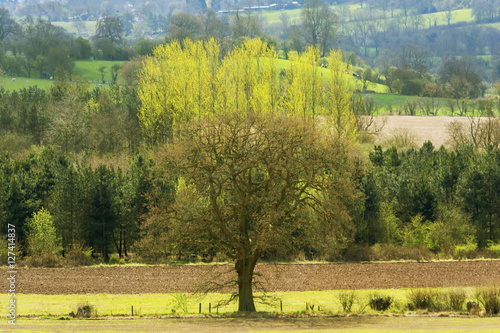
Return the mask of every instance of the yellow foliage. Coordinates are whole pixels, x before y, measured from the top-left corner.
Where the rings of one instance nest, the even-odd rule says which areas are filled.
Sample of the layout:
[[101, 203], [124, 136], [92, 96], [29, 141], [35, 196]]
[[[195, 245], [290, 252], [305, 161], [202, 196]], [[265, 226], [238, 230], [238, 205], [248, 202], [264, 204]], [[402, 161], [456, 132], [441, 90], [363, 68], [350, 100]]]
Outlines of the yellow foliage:
[[248, 40], [221, 59], [219, 44], [213, 40], [193, 42], [187, 39], [182, 46], [177, 41], [156, 47], [153, 55], [145, 60], [139, 78], [139, 97], [142, 103], [139, 113], [139, 119], [145, 135], [150, 144], [155, 144], [168, 141], [175, 137], [178, 125], [195, 119], [227, 112], [235, 112], [247, 114], [281, 112], [303, 117], [332, 116], [328, 123], [338, 136], [355, 137], [354, 118], [348, 104], [352, 97], [347, 66], [341, 62], [340, 51], [332, 53], [329, 58], [331, 75], [324, 77], [326, 72], [320, 66], [320, 52], [318, 48], [310, 48], [303, 54], [290, 54], [290, 61], [287, 67], [281, 70], [275, 49], [259, 39]]
[[347, 63], [342, 62], [342, 55], [340, 51], [332, 50], [328, 58], [328, 68], [329, 74], [327, 77], [326, 91], [324, 103], [325, 116], [333, 133], [338, 137], [355, 138], [357, 129], [356, 119], [352, 110], [352, 94], [351, 85], [352, 73]]

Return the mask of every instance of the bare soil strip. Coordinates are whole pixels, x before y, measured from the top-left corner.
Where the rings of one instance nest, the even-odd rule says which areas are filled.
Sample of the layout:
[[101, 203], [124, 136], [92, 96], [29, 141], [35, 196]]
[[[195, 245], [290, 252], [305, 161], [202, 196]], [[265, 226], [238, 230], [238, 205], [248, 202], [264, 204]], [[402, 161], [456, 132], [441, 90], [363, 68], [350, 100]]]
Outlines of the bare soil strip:
[[[391, 263], [349, 263], [327, 264], [259, 264], [256, 269], [258, 281], [262, 282], [267, 291], [305, 291], [351, 289], [377, 289], [472, 286], [494, 283], [500, 283], [500, 259], [480, 261], [397, 262]], [[26, 294], [92, 294], [99, 293], [122, 294], [192, 292], [209, 279], [215, 279], [221, 283], [224, 279], [216, 276], [233, 268], [229, 265], [182, 265], [166, 266], [106, 266], [71, 268], [18, 268], [16, 292]], [[0, 279], [0, 290], [8, 290], [8, 279]], [[231, 272], [225, 278], [236, 278], [235, 272]], [[2, 268], [5, 277], [7, 268]], [[224, 288], [223, 292], [233, 291]]]

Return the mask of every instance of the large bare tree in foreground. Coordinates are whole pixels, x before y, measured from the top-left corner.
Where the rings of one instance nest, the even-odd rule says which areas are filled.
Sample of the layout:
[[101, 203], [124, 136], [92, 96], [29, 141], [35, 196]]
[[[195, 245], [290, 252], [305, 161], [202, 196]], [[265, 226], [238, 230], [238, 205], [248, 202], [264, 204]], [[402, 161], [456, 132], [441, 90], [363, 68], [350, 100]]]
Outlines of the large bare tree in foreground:
[[237, 276], [239, 311], [255, 311], [253, 291], [254, 269], [260, 257], [267, 251], [294, 246], [299, 241], [313, 246], [327, 256], [352, 238], [353, 228], [346, 206], [354, 200], [356, 195], [350, 179], [352, 167], [346, 143], [337, 137], [327, 135], [319, 124], [292, 117], [276, 115], [244, 115], [233, 113], [190, 123], [185, 127], [176, 142], [162, 149], [158, 161], [158, 172], [163, 172], [166, 178], [178, 180], [173, 200], [156, 201], [151, 214], [145, 224], [146, 230], [152, 234], [162, 235], [168, 244], [172, 245], [171, 250], [183, 243], [192, 242], [214, 246], [217, 251], [234, 260]]

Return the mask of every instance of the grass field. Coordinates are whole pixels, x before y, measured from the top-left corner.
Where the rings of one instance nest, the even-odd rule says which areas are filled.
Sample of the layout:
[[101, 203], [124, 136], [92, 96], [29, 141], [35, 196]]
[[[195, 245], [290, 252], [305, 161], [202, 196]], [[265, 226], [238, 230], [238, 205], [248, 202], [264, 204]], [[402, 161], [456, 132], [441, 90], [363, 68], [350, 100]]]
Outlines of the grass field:
[[[263, 12], [261, 16], [265, 17], [268, 23], [279, 23], [280, 19], [279, 18], [282, 12], [286, 13], [292, 21], [300, 19], [300, 15], [301, 9], [294, 9], [290, 10], [276, 11], [271, 11]], [[423, 21], [422, 28], [425, 28], [429, 26], [429, 20], [433, 26], [434, 21], [437, 17], [436, 25], [445, 25], [448, 23], [446, 17], [445, 12], [435, 12], [437, 13], [426, 14], [422, 14]], [[452, 18], [450, 21], [451, 24], [461, 22], [469, 22], [473, 21], [472, 10], [470, 9], [460, 9], [452, 11]], [[351, 12], [353, 12], [361, 9], [359, 5], [354, 5], [350, 7]], [[335, 5], [330, 7], [335, 11]], [[389, 14], [386, 15], [389, 17]]]
[[[101, 81], [101, 75], [97, 68], [103, 67], [107, 67], [105, 71], [105, 79], [107, 83], [111, 80], [110, 69], [115, 63], [121, 65], [126, 62], [122, 61], [101, 61], [97, 60], [93, 61], [89, 60], [83, 61], [75, 61], [75, 65], [72, 75], [79, 75], [96, 85]], [[31, 86], [37, 86], [43, 89], [47, 89], [52, 85], [53, 81], [45, 79], [41, 79], [21, 77], [16, 77], [15, 83], [12, 81], [12, 77], [0, 77], [0, 86], [12, 91]]]
[[90, 82], [92, 81], [96, 82], [101, 80], [101, 73], [97, 70], [101, 67], [106, 67], [105, 74], [105, 80], [108, 81], [111, 79], [110, 72], [110, 68], [115, 64], [122, 65], [126, 61], [111, 61], [89, 60], [75, 61], [75, 67], [72, 74], [75, 75], [79, 75], [86, 79]]
[[[216, 308], [216, 304], [229, 298], [230, 294], [211, 293], [204, 295], [176, 293], [168, 294], [92, 294], [54, 295], [20, 294], [16, 295], [18, 304], [17, 315], [22, 316], [48, 316], [53, 317], [66, 316], [71, 312], [77, 312], [78, 307], [85, 304], [94, 306], [98, 316], [130, 316], [133, 306], [135, 316], [151, 316], [181, 314], [186, 315], [199, 314], [199, 305], [202, 304], [202, 314], [217, 313], [222, 314], [233, 313], [237, 311], [237, 303], [233, 303]], [[257, 310], [272, 313], [281, 313], [281, 306], [284, 314], [300, 313], [306, 310], [306, 304], [314, 306], [313, 313], [344, 314], [338, 295], [342, 291], [307, 291], [303, 292], [291, 291], [289, 292], [274, 292], [268, 293], [267, 304], [256, 304]], [[390, 312], [396, 314], [405, 312], [405, 306], [408, 302], [407, 298], [411, 289], [386, 289], [384, 290], [356, 290], [356, 296], [357, 300], [351, 311], [360, 314], [377, 314], [368, 306], [368, 300], [375, 295], [384, 296], [390, 296], [394, 301]], [[468, 299], [473, 299], [474, 288], [463, 288], [468, 295]], [[2, 295], [2, 306], [6, 308], [8, 299], [7, 295]], [[431, 290], [446, 291], [445, 287]], [[209, 313], [209, 304], [211, 304], [211, 310]], [[262, 294], [256, 293], [257, 297]], [[44, 304], [43, 308], [39, 304]]]
[[43, 89], [47, 89], [52, 85], [53, 81], [45, 79], [38, 79], [21, 77], [17, 77], [14, 83], [11, 77], [0, 77], [0, 87], [3, 87], [7, 90], [12, 90], [10, 91], [18, 90], [22, 88], [26, 88], [32, 86], [37, 86]]

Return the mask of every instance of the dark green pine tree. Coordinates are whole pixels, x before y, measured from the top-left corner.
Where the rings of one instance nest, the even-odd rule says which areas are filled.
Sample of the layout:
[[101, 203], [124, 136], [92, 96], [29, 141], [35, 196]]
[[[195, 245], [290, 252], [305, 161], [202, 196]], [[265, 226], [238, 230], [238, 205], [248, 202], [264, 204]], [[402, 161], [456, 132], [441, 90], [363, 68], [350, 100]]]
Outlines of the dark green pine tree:
[[109, 262], [109, 256], [113, 243], [113, 234], [118, 223], [119, 217], [119, 202], [116, 179], [116, 175], [114, 169], [101, 165], [94, 171], [87, 167], [84, 171], [85, 185], [87, 193], [85, 203], [86, 220], [84, 222], [84, 231], [87, 241], [87, 245], [92, 247], [99, 253], [101, 253], [105, 262]]
[[83, 213], [82, 209], [83, 191], [80, 174], [73, 167], [69, 167], [60, 178], [52, 193], [50, 205], [50, 210], [53, 216], [55, 225], [62, 239], [63, 253], [68, 251], [76, 245], [84, 241], [83, 230]]

